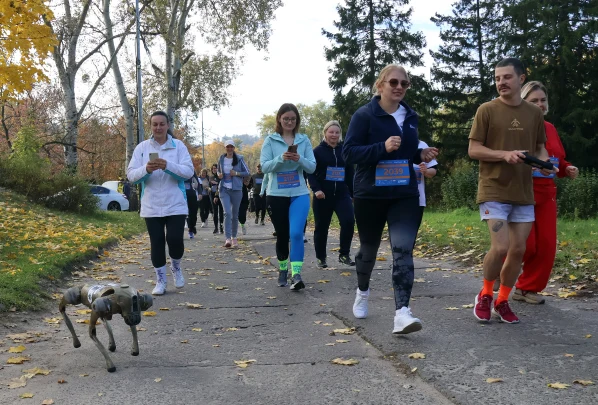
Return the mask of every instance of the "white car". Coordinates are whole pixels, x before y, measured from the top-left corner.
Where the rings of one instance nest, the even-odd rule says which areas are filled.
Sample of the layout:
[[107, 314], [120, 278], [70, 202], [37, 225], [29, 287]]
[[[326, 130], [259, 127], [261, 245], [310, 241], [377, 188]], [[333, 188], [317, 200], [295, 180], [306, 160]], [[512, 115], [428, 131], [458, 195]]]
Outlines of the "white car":
[[90, 185], [91, 193], [98, 197], [99, 201], [98, 207], [103, 210], [114, 211], [129, 211], [129, 202], [126, 196], [114, 190], [109, 189], [109, 188], [97, 185]]

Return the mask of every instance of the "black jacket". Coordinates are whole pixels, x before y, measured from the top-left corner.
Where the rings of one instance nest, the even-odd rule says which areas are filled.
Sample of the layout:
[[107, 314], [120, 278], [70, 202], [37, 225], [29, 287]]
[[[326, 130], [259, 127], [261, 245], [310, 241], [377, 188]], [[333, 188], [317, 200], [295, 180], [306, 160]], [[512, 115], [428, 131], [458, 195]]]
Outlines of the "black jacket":
[[[342, 197], [346, 195], [353, 196], [353, 182], [354, 172], [353, 165], [346, 165], [343, 156], [343, 142], [339, 143], [334, 149], [323, 140], [314, 150], [314, 154], [316, 161], [316, 168], [314, 173], [308, 175], [308, 180], [310, 187], [314, 193], [321, 190], [327, 198], [330, 196]], [[344, 181], [338, 181], [326, 180], [328, 167], [341, 167], [345, 168], [345, 176]]]

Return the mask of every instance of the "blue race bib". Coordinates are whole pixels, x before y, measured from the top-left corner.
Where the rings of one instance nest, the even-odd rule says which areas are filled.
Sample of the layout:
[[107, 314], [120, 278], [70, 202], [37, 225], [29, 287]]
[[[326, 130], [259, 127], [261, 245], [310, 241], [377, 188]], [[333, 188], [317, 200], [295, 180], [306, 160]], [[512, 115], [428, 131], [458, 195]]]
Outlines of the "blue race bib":
[[418, 184], [421, 184], [422, 180], [422, 173], [419, 166], [417, 165], [413, 165], [417, 181]]
[[342, 182], [345, 178], [345, 168], [343, 167], [334, 167], [328, 166], [326, 171], [326, 175], [325, 180], [332, 181]]
[[300, 186], [300, 182], [299, 175], [298, 171], [287, 171], [285, 172], [278, 172], [277, 177], [278, 189], [295, 188]]
[[261, 178], [256, 178], [255, 180], [255, 184], [262, 184], [263, 179]]
[[408, 160], [383, 160], [377, 164], [375, 174], [375, 186], [399, 186], [408, 185], [410, 180], [409, 167]]
[[225, 173], [223, 177], [223, 181], [226, 183], [232, 183], [232, 175], [230, 173], [228, 174]]
[[[541, 170], [533, 170], [532, 175], [533, 177], [540, 178], [555, 178], [555, 173], [553, 173], [547, 176], [543, 175], [540, 171]], [[559, 159], [554, 157], [550, 157], [550, 161], [557, 169], [559, 166]]]

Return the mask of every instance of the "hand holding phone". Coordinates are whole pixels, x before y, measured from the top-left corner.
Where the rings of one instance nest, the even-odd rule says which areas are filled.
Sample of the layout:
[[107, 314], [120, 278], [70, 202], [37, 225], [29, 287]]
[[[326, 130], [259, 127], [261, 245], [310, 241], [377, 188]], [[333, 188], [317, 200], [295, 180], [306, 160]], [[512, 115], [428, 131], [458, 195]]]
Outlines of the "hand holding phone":
[[287, 152], [292, 153], [297, 153], [298, 147], [299, 146], [295, 144], [293, 145], [288, 146], [288, 148]]
[[149, 154], [149, 161], [152, 161], [159, 158], [159, 154], [154, 152], [150, 153]]

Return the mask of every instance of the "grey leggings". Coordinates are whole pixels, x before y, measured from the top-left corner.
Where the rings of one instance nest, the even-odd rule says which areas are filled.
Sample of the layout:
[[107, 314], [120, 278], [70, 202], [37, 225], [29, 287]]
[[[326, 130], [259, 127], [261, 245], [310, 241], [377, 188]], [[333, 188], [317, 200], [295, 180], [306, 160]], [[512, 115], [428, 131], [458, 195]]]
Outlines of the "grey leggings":
[[418, 196], [401, 199], [366, 199], [354, 198], [354, 205], [355, 215], [361, 247], [355, 258], [359, 289], [366, 292], [369, 288], [369, 283], [372, 271], [376, 263], [376, 257], [381, 241], [384, 225], [388, 222], [389, 237], [393, 255], [392, 274], [392, 281], [394, 292], [396, 309], [409, 306], [410, 297], [414, 281], [414, 273], [413, 250], [415, 241], [420, 223], [421, 212]]
[[239, 208], [242, 198], [242, 190], [232, 190], [222, 186], [219, 195], [224, 211], [224, 225], [225, 235], [227, 239], [233, 238], [237, 238], [238, 224], [238, 218]]

